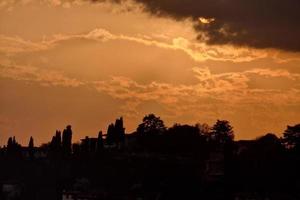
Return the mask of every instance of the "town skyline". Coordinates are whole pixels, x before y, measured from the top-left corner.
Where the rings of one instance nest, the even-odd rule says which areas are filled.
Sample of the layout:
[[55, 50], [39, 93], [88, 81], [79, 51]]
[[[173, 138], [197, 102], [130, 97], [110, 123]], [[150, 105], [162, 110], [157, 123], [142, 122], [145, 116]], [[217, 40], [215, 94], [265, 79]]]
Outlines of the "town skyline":
[[[51, 139], [51, 138], [56, 131], [56, 133], [60, 133], [67, 127], [73, 127], [73, 139], [72, 143], [79, 143], [87, 137], [91, 138], [95, 138], [99, 137], [99, 133], [101, 132], [101, 137], [103, 136], [105, 139], [109, 134], [110, 130], [112, 123], [113, 125], [113, 119], [111, 122], [107, 123], [107, 124], [106, 128], [102, 129], [98, 129], [98, 130], [91, 134], [77, 133], [72, 124], [68, 124], [61, 128], [58, 128], [53, 131], [50, 135], [48, 140], [44, 141], [35, 140], [35, 146], [39, 146], [47, 144]], [[214, 123], [210, 124], [206, 123], [196, 123], [192, 124], [174, 123], [172, 125], [168, 126], [168, 125], [163, 125], [168, 129], [172, 129], [172, 127], [177, 126], [193, 126], [197, 127], [201, 130], [202, 128], [205, 129], [207, 135], [213, 128], [215, 123], [219, 121], [228, 121], [224, 119], [217, 119]], [[277, 136], [278, 138], [282, 138], [284, 131], [290, 126], [298, 125], [296, 124], [288, 124], [283, 131], [279, 133], [275, 133], [270, 131], [263, 133], [259, 135], [254, 138], [242, 138], [238, 137], [238, 133], [235, 130], [234, 126], [231, 124], [233, 127], [233, 132], [235, 136], [233, 140], [237, 141], [241, 141], [246, 140], [252, 141], [262, 137], [267, 134], [273, 134]], [[7, 145], [7, 141], [12, 139], [17, 140], [19, 144], [25, 147], [26, 146], [30, 143], [32, 143], [33, 138], [39, 138], [34, 135], [30, 136], [26, 142], [24, 139], [19, 138], [12, 134], [7, 138], [7, 140], [0, 141], [0, 147], [3, 146]], [[124, 134], [127, 135], [133, 135], [137, 133], [139, 128], [137, 124], [136, 128], [129, 132], [126, 128], [126, 123], [124, 123], [124, 119], [121, 115], [121, 117], [116, 119], [116, 124], [119, 119], [122, 121], [122, 127], [124, 127]], [[145, 117], [151, 115], [155, 116], [155, 114], [151, 113], [144, 116]], [[159, 120], [160, 118], [164, 124], [166, 123], [158, 115]], [[142, 123], [142, 120], [139, 122]]]

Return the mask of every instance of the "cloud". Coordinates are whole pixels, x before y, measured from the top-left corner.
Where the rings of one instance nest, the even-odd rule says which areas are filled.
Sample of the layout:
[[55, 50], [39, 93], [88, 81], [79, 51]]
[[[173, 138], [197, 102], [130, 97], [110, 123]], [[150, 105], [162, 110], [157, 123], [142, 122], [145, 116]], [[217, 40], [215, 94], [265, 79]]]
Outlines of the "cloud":
[[52, 70], [48, 70], [32, 66], [24, 65], [25, 66], [10, 64], [5, 64], [7, 65], [0, 64], [0, 76], [4, 78], [9, 78], [15, 80], [23, 81], [34, 82], [38, 83], [43, 86], [54, 86], [73, 87], [77, 87], [84, 84], [84, 82], [78, 80], [73, 78], [70, 78], [66, 76], [61, 72]]
[[73, 5], [82, 5], [87, 4], [87, 2], [83, 0], [2, 0], [0, 3], [0, 9], [4, 9], [7, 11], [11, 11], [17, 6], [25, 6], [38, 3], [39, 4], [44, 4], [48, 6], [56, 7], [60, 6], [64, 8], [69, 8]]
[[[112, 12], [143, 10], [156, 16], [173, 18], [177, 20], [184, 20], [189, 19], [194, 23], [194, 27], [198, 34], [198, 40], [210, 45], [215, 44], [219, 45], [228, 44], [238, 46], [247, 46], [257, 48], [271, 48], [300, 52], [300, 41], [297, 39], [300, 34], [300, 26], [299, 21], [300, 15], [299, 11], [300, 7], [300, 2], [296, 0], [272, 0], [260, 1], [246, 0], [242, 1], [236, 0], [40, 0], [36, 1], [28, 0], [17, 1], [13, 0], [3, 0], [0, 4], [0, 9], [4, 8], [11, 11], [16, 5], [43, 4], [47, 6], [69, 8], [73, 6], [85, 6], [91, 2], [100, 4], [99, 5], [111, 7]], [[109, 3], [119, 3], [113, 9]]]
[[263, 68], [254, 68], [254, 69], [246, 71], [245, 73], [250, 74], [256, 74], [261, 76], [270, 77], [282, 77], [287, 78], [293, 80], [295, 80], [300, 79], [300, 74], [293, 73], [293, 74], [288, 71], [284, 69], [270, 70], [272, 69], [267, 68], [261, 69]]
[[47, 50], [54, 47], [59, 44], [66, 41], [79, 39], [83, 39], [101, 41], [105, 41], [113, 39], [117, 39], [115, 38], [117, 37], [111, 34], [107, 31], [103, 29], [96, 29], [84, 34], [75, 34], [71, 35], [57, 34], [50, 38], [44, 38], [42, 41], [38, 42], [34, 42], [27, 40], [25, 40], [19, 37], [11, 37], [3, 35], [0, 35], [0, 52], [7, 53], [14, 53], [25, 52], [40, 51]]
[[215, 21], [215, 19], [213, 18], [209, 18], [199, 17], [199, 21], [204, 24], [209, 24]]
[[44, 50], [48, 48], [48, 46], [42, 43], [36, 43], [29, 41], [27, 41], [19, 37], [11, 37], [3, 35], [0, 35], [0, 52], [6, 53], [6, 54], [23, 52], [30, 51], [39, 51]]
[[[300, 51], [300, 42], [298, 38], [300, 34], [300, 24], [299, 20], [300, 16], [300, 2], [296, 0], [273, 0], [261, 1], [245, 0], [243, 1], [237, 0], [153, 0], [133, 0], [143, 6], [144, 11], [148, 12], [154, 15], [167, 17], [171, 17], [177, 20], [185, 19], [189, 18], [195, 22], [195, 28], [199, 33], [199, 39], [203, 39], [203, 33], [205, 34], [206, 42], [210, 44], [231, 44], [239, 46], [248, 46], [258, 48], [273, 48], [291, 51]], [[103, 2], [103, 0], [92, 0], [92, 2]], [[123, 1], [109, 0], [112, 2], [125, 2]]]
[[138, 43], [148, 46], [153, 46], [165, 49], [182, 51], [196, 61], [201, 62], [209, 60], [222, 61], [243, 62], [247, 62], [258, 59], [268, 57], [268, 52], [261, 50], [257, 50], [246, 48], [236, 48], [229, 45], [225, 47], [214, 45], [208, 45], [204, 43], [194, 43], [182, 37], [171, 38], [171, 42], [166, 41], [166, 39], [160, 37], [141, 35], [134, 35], [114, 34], [105, 29], [97, 28], [86, 33], [78, 34], [57, 34], [50, 37], [45, 37], [42, 41], [34, 42], [17, 37], [11, 37], [3, 35], [0, 35], [0, 52], [7, 54], [11, 54], [24, 52], [43, 51], [54, 47], [66, 41], [77, 40], [92, 40], [98, 42], [105, 42], [113, 40], [120, 40]]
[[234, 114], [234, 110], [244, 107], [255, 106], [260, 107], [264, 105], [268, 107], [272, 106], [277, 107], [292, 105], [299, 105], [300, 101], [300, 90], [292, 87], [286, 90], [278, 89], [267, 89], [251, 88], [247, 85], [251, 79], [250, 75], [262, 76], [266, 78], [271, 77], [282, 77], [287, 79], [291, 79], [295, 82], [300, 80], [299, 74], [291, 74], [284, 70], [274, 70], [259, 68], [252, 70], [240, 72], [232, 72], [217, 74], [212, 74], [208, 67], [200, 68], [193, 68], [194, 73], [199, 82], [191, 85], [179, 84], [176, 85], [172, 84], [154, 81], [148, 84], [141, 84], [131, 79], [124, 77], [113, 77], [109, 80], [97, 81], [93, 83], [95, 87], [99, 92], [103, 92], [115, 98], [125, 102], [124, 109], [124, 113], [139, 114], [138, 106], [148, 101], [154, 101], [163, 106], [172, 117], [183, 115], [187, 113], [192, 113], [199, 116], [199, 111], [203, 112], [212, 117], [217, 117], [219, 110], [222, 110], [222, 117], [226, 114]]

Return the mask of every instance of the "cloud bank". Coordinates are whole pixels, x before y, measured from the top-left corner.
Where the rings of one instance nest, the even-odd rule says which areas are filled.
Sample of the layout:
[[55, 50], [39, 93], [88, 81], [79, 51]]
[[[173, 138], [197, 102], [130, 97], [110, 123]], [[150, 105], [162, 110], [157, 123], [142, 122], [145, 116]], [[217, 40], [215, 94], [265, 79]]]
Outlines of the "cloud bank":
[[277, 107], [286, 106], [297, 106], [300, 100], [299, 96], [300, 88], [295, 85], [291, 88], [282, 90], [283, 89], [250, 88], [249, 84], [252, 80], [253, 75], [262, 77], [267, 79], [274, 77], [292, 80], [295, 83], [300, 80], [300, 74], [291, 74], [287, 71], [283, 69], [273, 70], [266, 68], [257, 68], [241, 72], [233, 72], [214, 74], [207, 67], [193, 67], [194, 74], [198, 80], [198, 83], [191, 85], [183, 84], [175, 85], [167, 83], [159, 82], [154, 81], [148, 84], [141, 84], [129, 78], [123, 77], [113, 77], [109, 80], [101, 81], [97, 81], [92, 84], [99, 92], [103, 92], [117, 99], [125, 101], [124, 109], [128, 114], [138, 113], [138, 106], [142, 103], [148, 101], [154, 101], [164, 106], [171, 116], [180, 116], [186, 113], [200, 110], [208, 115], [211, 113], [212, 118], [216, 117], [218, 110], [213, 107], [221, 108], [228, 113], [232, 112], [240, 107], [246, 108], [250, 105], [255, 106], [261, 106], [265, 105]]
[[[296, 0], [267, 0], [263, 1], [257, 0], [172, 0], [132, 0], [142, 5], [144, 10], [154, 15], [174, 18], [177, 20], [187, 19], [188, 18], [193, 20], [200, 40], [205, 40], [210, 44], [231, 44], [239, 46], [248, 46], [256, 48], [272, 48], [300, 52], [300, 41], [298, 38], [300, 34], [300, 1]], [[122, 3], [127, 0], [109, 0], [113, 2]], [[92, 0], [92, 2], [103, 2], [103, 0]]]
[[[194, 22], [194, 27], [198, 34], [198, 40], [204, 41], [208, 44], [215, 44], [220, 45], [228, 44], [238, 46], [245, 46], [257, 48], [272, 48], [296, 52], [300, 52], [300, 42], [298, 38], [300, 34], [300, 1], [296, 0], [267, 0], [263, 1], [255, 0], [245, 0], [241, 1], [237, 0], [39, 0], [39, 2], [50, 6], [68, 8], [72, 6], [84, 6], [90, 2], [95, 3], [115, 3], [120, 4], [118, 12], [123, 11], [127, 12], [130, 11], [142, 10], [156, 16], [172, 18], [176, 20], [184, 20], [189, 19]], [[5, 0], [0, 3], [0, 8], [12, 9], [16, 4], [21, 5], [26, 5], [35, 1], [29, 0], [16, 1], [12, 0]]]

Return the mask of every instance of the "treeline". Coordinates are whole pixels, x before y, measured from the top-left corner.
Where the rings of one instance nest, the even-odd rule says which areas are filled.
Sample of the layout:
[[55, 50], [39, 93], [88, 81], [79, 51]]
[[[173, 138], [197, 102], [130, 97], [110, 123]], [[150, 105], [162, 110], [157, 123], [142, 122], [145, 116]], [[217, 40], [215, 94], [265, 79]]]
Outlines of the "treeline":
[[[66, 158], [72, 155], [85, 155], [89, 153], [97, 153], [99, 154], [107, 149], [111, 150], [126, 151], [155, 152], [183, 154], [190, 153], [203, 154], [216, 149], [221, 148], [229, 147], [233, 149], [238, 148], [234, 141], [234, 131], [229, 121], [223, 120], [217, 120], [213, 127], [206, 124], [187, 125], [175, 124], [171, 127], [166, 127], [163, 120], [153, 114], [149, 114], [144, 117], [141, 124], [139, 124], [135, 132], [130, 134], [126, 134], [122, 117], [118, 119], [113, 123], [108, 126], [106, 135], [100, 131], [97, 138], [90, 138], [87, 136], [79, 142], [72, 144], [72, 137], [73, 133], [70, 124], [65, 128], [62, 133], [58, 129], [50, 142], [42, 145], [38, 148], [34, 146], [34, 141], [31, 136], [27, 149], [27, 156], [34, 157], [34, 152], [38, 150], [44, 151], [49, 157], [56, 158]], [[274, 134], [270, 133], [256, 140], [256, 142], [265, 142], [266, 145], [277, 144], [287, 151], [296, 153], [300, 153], [300, 124], [292, 126], [288, 126], [280, 139]], [[15, 137], [8, 138], [7, 146], [2, 147], [2, 154], [13, 157], [21, 157], [22, 146], [16, 141]], [[243, 145], [242, 141], [238, 144]]]
[[[152, 114], [145, 116], [134, 133], [126, 134], [123, 119], [119, 118], [108, 126], [106, 134], [99, 130], [98, 137], [91, 137], [87, 136], [79, 142], [72, 143], [73, 133], [71, 126], [67, 126], [63, 131], [57, 130], [49, 143], [44, 144], [39, 147], [34, 147], [34, 140], [31, 136], [27, 147], [23, 147], [17, 142], [15, 137], [8, 138], [7, 145], [0, 149], [0, 182], [9, 182], [16, 179], [23, 190], [20, 199], [60, 199], [63, 191], [75, 191], [80, 194], [95, 194], [98, 199], [137, 199], [143, 197], [142, 199], [280, 199], [299, 199], [300, 195], [300, 124], [292, 126], [287, 126], [281, 137], [269, 133], [253, 140], [234, 141], [235, 132], [229, 121], [223, 120], [218, 120], [211, 126], [204, 124], [187, 125], [175, 124], [171, 127], [166, 127], [162, 119]], [[78, 180], [85, 179], [88, 184], [82, 183], [78, 184]], [[0, 197], [7, 195], [0, 192]], [[36, 198], [39, 194], [41, 198]], [[42, 195], [44, 191], [46, 195]]]

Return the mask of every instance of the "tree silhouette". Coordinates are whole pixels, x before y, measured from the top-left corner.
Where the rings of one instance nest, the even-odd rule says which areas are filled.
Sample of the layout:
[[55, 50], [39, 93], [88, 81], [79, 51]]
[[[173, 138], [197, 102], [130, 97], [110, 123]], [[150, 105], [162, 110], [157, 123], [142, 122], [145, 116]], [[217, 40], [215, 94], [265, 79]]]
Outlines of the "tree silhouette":
[[211, 128], [208, 124], [204, 123], [203, 124], [197, 123], [196, 126], [199, 130], [199, 133], [201, 136], [208, 137], [210, 133]]
[[99, 131], [97, 141], [97, 151], [98, 153], [102, 151], [104, 147], [103, 138], [102, 139], [103, 136], [102, 131]]
[[233, 141], [234, 137], [233, 127], [230, 125], [229, 121], [223, 120], [217, 120], [217, 121], [212, 128], [211, 137], [212, 137], [211, 139], [216, 142], [220, 144], [225, 144], [225, 143]]
[[121, 116], [120, 119], [116, 119], [115, 125], [115, 129], [114, 134], [115, 132], [115, 138], [114, 136], [116, 143], [120, 143], [124, 142], [125, 136], [125, 128], [123, 126], [123, 119]]
[[115, 144], [114, 143], [114, 124], [113, 123], [109, 125], [107, 131], [107, 135], [106, 140], [109, 145]]
[[272, 133], [270, 133], [258, 138], [255, 142], [255, 148], [257, 151], [257, 157], [264, 156], [266, 157], [263, 159], [269, 159], [273, 156], [275, 156], [276, 157], [280, 155], [283, 150], [283, 147], [280, 140], [276, 135]]
[[56, 132], [54, 136], [53, 136], [51, 141], [50, 143], [49, 150], [52, 156], [53, 155], [55, 157], [59, 156], [61, 153], [62, 144], [61, 143], [61, 132], [58, 130], [56, 130]]
[[291, 126], [287, 126], [287, 129], [284, 131], [283, 136], [283, 140], [286, 145], [289, 149], [293, 149], [297, 151], [300, 151], [300, 124], [296, 124], [298, 125]]
[[70, 155], [71, 154], [72, 146], [71, 148], [72, 144], [72, 132], [71, 127], [69, 124], [63, 132], [62, 145], [63, 154], [66, 156]]
[[31, 149], [35, 148], [34, 147], [34, 141], [32, 136], [31, 135], [29, 142], [28, 148]]
[[114, 144], [118, 145], [124, 142], [125, 136], [125, 128], [123, 126], [123, 119], [121, 116], [118, 120], [117, 118], [114, 125], [113, 123], [108, 126], [107, 133], [107, 137], [106, 139], [107, 143], [111, 145]]
[[206, 144], [208, 141], [211, 135], [211, 129], [212, 129], [208, 124], [204, 123], [202, 124], [198, 123], [194, 126], [197, 127], [200, 137], [202, 145], [206, 145]]
[[14, 135], [12, 141], [13, 145], [16, 145], [17, 143]]
[[146, 115], [143, 119], [143, 122], [138, 126], [137, 131], [138, 135], [142, 136], [153, 135], [160, 135], [166, 131], [166, 128], [163, 121], [159, 118], [161, 117], [157, 117], [153, 114], [148, 114], [150, 115]]
[[21, 145], [17, 143], [16, 138], [15, 140], [15, 136], [12, 137], [11, 136], [8, 140], [7, 145], [7, 155], [10, 156], [14, 157], [16, 158], [21, 156]]
[[12, 137], [9, 137], [7, 144], [7, 148], [8, 150], [12, 148], [13, 144], [13, 142]]
[[[60, 131], [56, 131], [50, 142], [35, 148], [33, 136], [29, 139], [28, 148], [22, 148], [15, 137], [8, 138], [7, 145], [0, 149], [1, 172], [0, 183], [7, 184], [20, 185], [22, 197], [19, 199], [34, 199], [42, 196], [47, 199], [60, 199], [63, 194], [73, 194], [91, 199], [135, 199], [139, 197], [146, 199], [176, 199], [180, 198], [195, 199], [266, 199], [278, 195], [282, 199], [297, 199], [298, 195], [300, 175], [299, 171], [300, 161], [298, 152], [285, 150], [283, 143], [293, 150], [300, 148], [300, 124], [293, 126], [288, 126], [284, 133], [284, 138], [280, 139], [274, 133], [269, 133], [254, 140], [246, 140], [234, 141], [234, 135], [233, 128], [228, 121], [219, 120], [211, 127], [206, 124], [186, 125], [176, 124], [167, 129], [161, 119], [153, 114], [149, 114], [144, 117], [136, 132], [126, 136], [126, 145], [119, 147], [125, 141], [125, 130], [122, 116], [108, 126], [106, 141], [114, 145], [116, 151], [104, 144], [103, 135], [99, 130], [98, 138], [86, 136], [80, 143], [74, 143], [71, 149], [72, 135], [71, 126], [67, 126], [62, 135]], [[22, 157], [24, 152], [29, 154], [31, 159], [37, 158], [30, 162]], [[0, 192], [0, 199], [7, 199], [1, 195], [6, 192]], [[285, 198], [284, 193], [287, 193], [289, 198]], [[105, 147], [110, 148], [106, 152]], [[120, 191], [115, 195], [116, 190]], [[53, 193], [55, 197], [49, 195]]]
[[199, 129], [197, 126], [185, 125], [175, 124], [170, 128], [168, 130], [168, 140], [165, 145], [167, 145], [169, 149], [168, 150], [173, 152], [180, 153], [184, 153], [188, 152], [189, 153], [193, 152], [197, 152], [199, 149], [201, 141], [201, 137]]
[[30, 159], [33, 159], [34, 155], [34, 141], [32, 136], [31, 136], [29, 141], [28, 148], [29, 155]]

